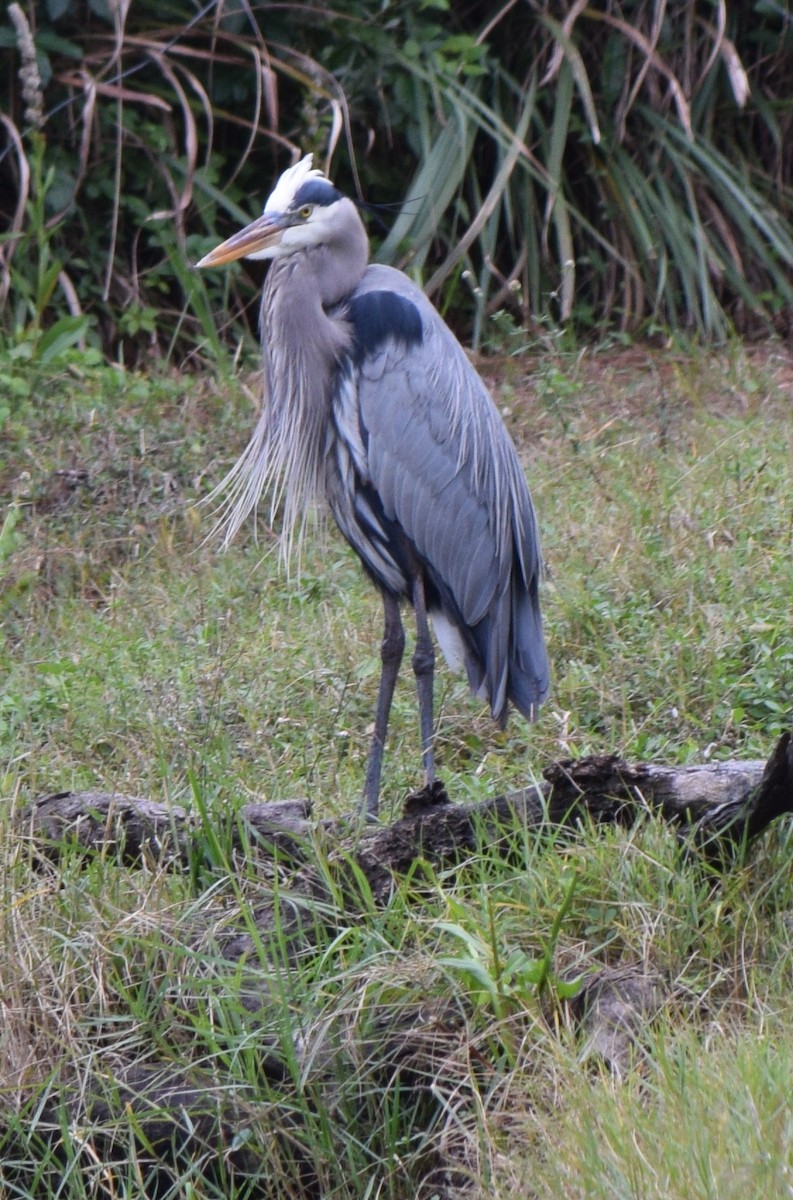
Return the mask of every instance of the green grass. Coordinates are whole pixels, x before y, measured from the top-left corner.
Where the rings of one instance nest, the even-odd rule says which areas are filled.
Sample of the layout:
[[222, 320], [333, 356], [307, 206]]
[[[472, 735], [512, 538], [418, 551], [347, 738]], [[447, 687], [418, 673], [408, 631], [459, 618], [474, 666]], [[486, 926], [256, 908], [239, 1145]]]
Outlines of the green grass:
[[[669, 1198], [787, 1194], [791, 1186], [791, 829], [780, 823], [724, 881], [685, 859], [671, 831], [651, 821], [633, 831], [585, 832], [556, 846], [517, 836], [505, 859], [485, 845], [462, 872], [417, 873], [383, 909], [340, 888], [339, 868], [317, 851], [325, 899], [308, 902], [287, 872], [232, 856], [233, 816], [245, 801], [309, 795], [320, 818], [354, 810], [361, 790], [379, 665], [380, 605], [334, 531], [308, 540], [300, 567], [288, 579], [264, 523], [222, 555], [203, 543], [210, 517], [193, 506], [232, 462], [254, 417], [250, 391], [237, 380], [149, 379], [86, 366], [78, 356], [56, 379], [31, 371], [2, 431], [0, 566], [0, 781], [0, 1004], [0, 1177], [10, 1197], [155, 1195], [146, 1113], [124, 1101], [128, 1071], [152, 1063], [233, 1113], [228, 1143], [198, 1130], [178, 1176], [156, 1185], [166, 1197], [303, 1195], [311, 1174], [322, 1196], [348, 1198], [465, 1195]], [[534, 729], [516, 719], [500, 734], [461, 680], [439, 670], [438, 745], [441, 773], [454, 799], [480, 799], [522, 784], [556, 758], [606, 751], [666, 762], [765, 756], [792, 719], [793, 655], [788, 634], [793, 575], [791, 361], [778, 345], [710, 352], [686, 348], [518, 356], [489, 363], [495, 393], [527, 463], [549, 567], [542, 594], [554, 674], [552, 695]], [[22, 806], [41, 793], [91, 786], [175, 802], [199, 814], [203, 837], [187, 870], [121, 866], [113, 850], [87, 858], [68, 848], [57, 864], [41, 864], [14, 822]], [[563, 1015], [567, 983], [600, 967], [636, 964], [663, 980], [664, 1002], [621, 1080], [610, 1075]], [[396, 811], [421, 771], [410, 670], [399, 684], [385, 764], [384, 809]], [[257, 932], [262, 907], [271, 912], [272, 935]], [[228, 950], [244, 934], [246, 955]]]

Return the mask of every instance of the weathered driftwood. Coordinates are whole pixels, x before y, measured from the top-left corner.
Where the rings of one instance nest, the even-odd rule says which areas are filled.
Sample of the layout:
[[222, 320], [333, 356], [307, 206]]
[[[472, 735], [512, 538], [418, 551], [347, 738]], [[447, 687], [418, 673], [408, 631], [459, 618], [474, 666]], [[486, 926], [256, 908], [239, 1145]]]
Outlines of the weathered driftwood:
[[[21, 812], [17, 823], [20, 830], [31, 838], [36, 851], [54, 859], [58, 857], [65, 845], [77, 845], [91, 852], [116, 853], [123, 862], [132, 863], [142, 859], [185, 864], [201, 849], [201, 819], [180, 806], [160, 803], [141, 797], [97, 791], [52, 793], [35, 801]], [[309, 801], [248, 804], [231, 826], [231, 846], [239, 850], [246, 849], [246, 837], [261, 841], [272, 849], [296, 852], [298, 841], [311, 831]]]
[[[312, 821], [308, 801], [244, 806], [231, 826], [231, 848], [244, 851], [251, 846], [305, 863], [311, 838], [319, 832], [331, 857], [351, 857], [365, 874], [376, 897], [381, 896], [421, 857], [436, 863], [456, 862], [480, 844], [483, 832], [491, 839], [521, 826], [533, 830], [575, 826], [584, 821], [628, 826], [649, 813], [657, 814], [712, 855], [726, 862], [735, 848], [752, 840], [780, 815], [793, 811], [793, 736], [785, 732], [768, 760], [730, 761], [683, 767], [628, 763], [613, 754], [555, 763], [545, 771], [545, 780], [505, 796], [473, 805], [451, 804], [441, 784], [409, 796], [402, 817], [388, 825]], [[126, 862], [144, 857], [181, 863], [202, 852], [202, 821], [182, 808], [140, 798], [100, 792], [58, 793], [37, 801], [21, 814], [20, 823], [39, 851], [56, 857], [65, 843], [78, 843], [88, 851], [117, 853]]]

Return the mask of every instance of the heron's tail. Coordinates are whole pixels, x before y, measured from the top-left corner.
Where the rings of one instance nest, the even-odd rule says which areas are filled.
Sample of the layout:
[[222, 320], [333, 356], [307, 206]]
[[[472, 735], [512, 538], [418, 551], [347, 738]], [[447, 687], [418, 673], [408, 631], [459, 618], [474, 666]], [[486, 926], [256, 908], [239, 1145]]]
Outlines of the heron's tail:
[[521, 579], [513, 579], [511, 587], [494, 601], [486, 615], [474, 627], [466, 624], [449, 590], [433, 575], [429, 573], [430, 599], [428, 606], [437, 638], [445, 657], [453, 669], [465, 668], [471, 690], [490, 705], [494, 721], [502, 727], [506, 724], [510, 702], [530, 721], [536, 721], [539, 708], [549, 692], [549, 665], [543, 634], [537, 584], [533, 579], [527, 588]]
[[518, 595], [513, 595], [513, 621], [510, 641], [509, 662], [509, 675], [507, 687], [508, 698], [529, 721], [536, 721], [539, 707], [547, 697], [549, 691], [550, 669], [543, 633], [536, 581], [526, 591], [521, 589]]

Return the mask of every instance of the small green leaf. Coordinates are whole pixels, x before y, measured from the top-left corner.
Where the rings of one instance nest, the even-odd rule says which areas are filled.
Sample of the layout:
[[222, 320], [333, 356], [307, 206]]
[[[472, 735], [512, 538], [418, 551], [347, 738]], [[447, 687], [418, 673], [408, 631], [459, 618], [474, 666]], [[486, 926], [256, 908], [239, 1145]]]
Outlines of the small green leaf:
[[89, 0], [89, 8], [96, 16], [110, 24], [113, 22], [113, 17], [111, 7], [109, 0]]
[[16, 504], [12, 504], [7, 511], [0, 532], [0, 563], [5, 562], [15, 550], [21, 538], [15, 531], [20, 518], [20, 509]]
[[50, 363], [66, 350], [77, 344], [84, 335], [89, 325], [89, 317], [82, 315], [71, 315], [60, 318], [40, 339], [37, 350], [37, 357], [41, 363]]
[[498, 996], [498, 989], [494, 980], [484, 965], [479, 961], [475, 959], [440, 957], [438, 961], [440, 965], [468, 978], [472, 982], [478, 985], [480, 989], [488, 995], [494, 998]]
[[70, 6], [71, 0], [46, 0], [45, 5], [48, 17], [54, 22], [58, 20], [66, 13]]
[[83, 51], [77, 43], [61, 36], [50, 29], [44, 29], [36, 35], [36, 47], [50, 53], [59, 54], [80, 61], [83, 57]]
[[42, 88], [46, 88], [52, 77], [52, 67], [49, 55], [37, 45], [36, 48], [36, 61]]
[[578, 976], [571, 980], [554, 980], [554, 989], [559, 999], [564, 1000], [572, 999], [580, 992], [584, 976]]

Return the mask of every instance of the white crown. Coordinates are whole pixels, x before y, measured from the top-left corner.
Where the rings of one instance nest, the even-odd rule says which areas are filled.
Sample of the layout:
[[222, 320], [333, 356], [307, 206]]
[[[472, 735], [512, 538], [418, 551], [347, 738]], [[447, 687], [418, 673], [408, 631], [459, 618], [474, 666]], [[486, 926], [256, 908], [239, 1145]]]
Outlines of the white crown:
[[312, 168], [313, 155], [309, 153], [282, 174], [264, 207], [264, 212], [287, 212], [300, 187], [310, 179], [322, 180], [329, 182], [321, 170]]

